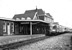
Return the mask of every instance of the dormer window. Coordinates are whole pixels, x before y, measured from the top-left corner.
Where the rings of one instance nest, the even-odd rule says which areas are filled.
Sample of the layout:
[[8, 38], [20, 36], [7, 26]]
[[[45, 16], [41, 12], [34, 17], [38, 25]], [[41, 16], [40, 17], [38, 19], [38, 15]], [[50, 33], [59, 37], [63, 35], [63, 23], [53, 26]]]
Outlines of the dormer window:
[[25, 18], [21, 18], [21, 20], [25, 20]]
[[39, 16], [40, 21], [41, 20], [44, 20], [44, 16]]
[[16, 18], [16, 20], [21, 20], [18, 18]]
[[31, 18], [29, 17], [27, 17], [27, 20], [31, 20]]

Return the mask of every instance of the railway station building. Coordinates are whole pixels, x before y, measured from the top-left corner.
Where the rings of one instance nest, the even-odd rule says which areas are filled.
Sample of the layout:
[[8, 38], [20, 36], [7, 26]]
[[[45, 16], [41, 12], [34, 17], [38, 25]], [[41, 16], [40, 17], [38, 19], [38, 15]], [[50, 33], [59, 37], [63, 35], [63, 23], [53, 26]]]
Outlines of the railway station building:
[[2, 33], [2, 35], [27, 35], [40, 34], [45, 34], [50, 32], [50, 28], [51, 24], [55, 21], [54, 20], [50, 14], [51, 13], [44, 13], [46, 12], [41, 9], [36, 9], [38, 8], [31, 10], [27, 10], [22, 14], [15, 14], [13, 18], [14, 19], [0, 19], [0, 22], [2, 22], [2, 24], [0, 24], [0, 26], [2, 26], [0, 29], [2, 30], [0, 30]]
[[41, 9], [37, 9], [37, 8], [33, 10], [26, 10], [25, 13], [21, 14], [18, 14], [14, 15], [13, 19], [17, 20], [13, 23], [15, 23], [15, 34], [31, 34], [29, 35], [36, 34], [41, 34], [48, 33], [50, 25], [50, 23], [53, 23], [53, 19], [51, 15], [48, 13], [44, 13], [46, 12]]
[[13, 35], [14, 33], [14, 20], [12, 19], [0, 17], [0, 35]]

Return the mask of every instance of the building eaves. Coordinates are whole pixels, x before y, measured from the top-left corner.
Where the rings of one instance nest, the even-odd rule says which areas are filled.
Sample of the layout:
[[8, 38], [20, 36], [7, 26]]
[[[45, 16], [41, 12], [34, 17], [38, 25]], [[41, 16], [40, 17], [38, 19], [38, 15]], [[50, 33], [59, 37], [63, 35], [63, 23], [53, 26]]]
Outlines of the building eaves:
[[10, 18], [0, 17], [0, 20], [12, 21], [16, 21], [15, 20]]

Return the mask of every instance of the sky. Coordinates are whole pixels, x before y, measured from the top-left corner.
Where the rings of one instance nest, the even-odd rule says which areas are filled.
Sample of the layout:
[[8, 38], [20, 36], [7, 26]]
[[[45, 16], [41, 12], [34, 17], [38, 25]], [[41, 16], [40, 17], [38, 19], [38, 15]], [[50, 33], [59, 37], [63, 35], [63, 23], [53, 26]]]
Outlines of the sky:
[[10, 18], [14, 18], [12, 17], [16, 14], [20, 14], [25, 12], [25, 10], [29, 10], [37, 8], [36, 7], [36, 5], [38, 9], [43, 9], [46, 13], [50, 13], [54, 19], [54, 21], [59, 23], [59, 24], [67, 27], [72, 28], [72, 0], [0, 0], [0, 17]]

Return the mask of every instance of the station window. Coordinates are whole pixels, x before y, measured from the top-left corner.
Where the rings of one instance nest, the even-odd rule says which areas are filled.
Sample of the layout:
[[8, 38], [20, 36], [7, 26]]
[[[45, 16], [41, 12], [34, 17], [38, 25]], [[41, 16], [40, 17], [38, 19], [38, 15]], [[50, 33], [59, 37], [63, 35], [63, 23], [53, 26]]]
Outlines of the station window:
[[44, 20], [44, 16], [39, 16], [40, 21], [41, 20]]
[[14, 23], [11, 23], [12, 27], [12, 32], [14, 32]]
[[3, 27], [3, 32], [6, 32], [6, 22], [4, 22]]
[[9, 25], [9, 23], [6, 24]]

